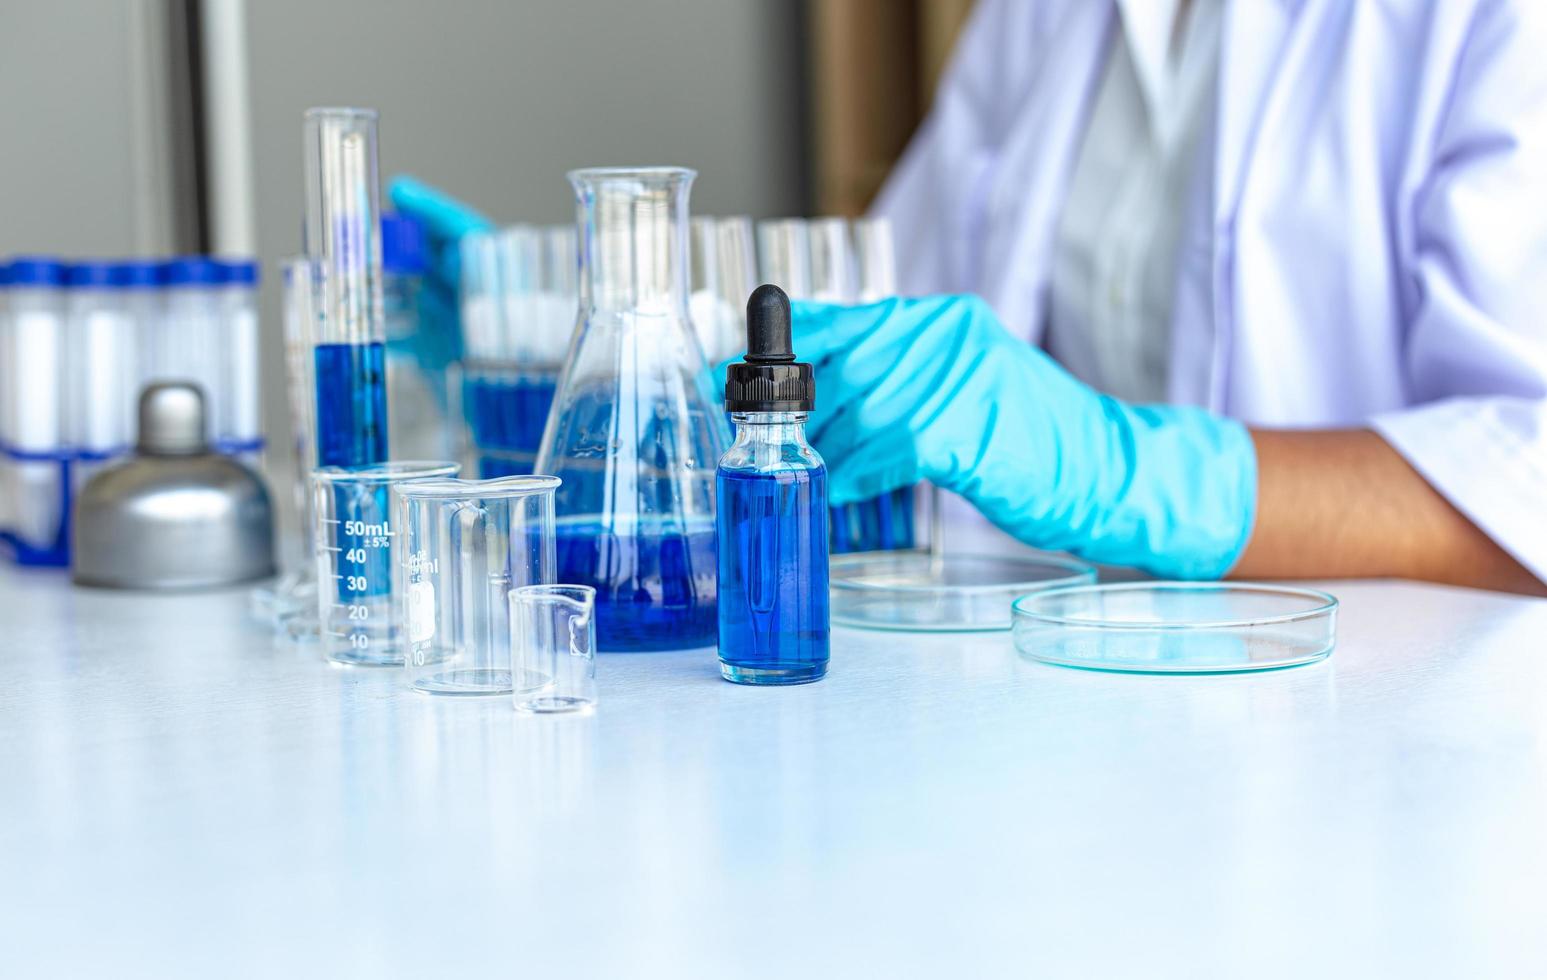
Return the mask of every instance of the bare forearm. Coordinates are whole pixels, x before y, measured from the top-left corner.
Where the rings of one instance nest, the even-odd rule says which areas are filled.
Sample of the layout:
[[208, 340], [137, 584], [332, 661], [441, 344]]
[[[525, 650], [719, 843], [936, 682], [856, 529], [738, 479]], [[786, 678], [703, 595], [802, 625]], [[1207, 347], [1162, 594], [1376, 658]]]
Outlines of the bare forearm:
[[1258, 503], [1254, 532], [1232, 576], [1260, 578], [1400, 577], [1547, 596], [1547, 588], [1438, 493], [1380, 436], [1368, 430], [1324, 431], [1261, 431], [1252, 432], [1258, 456]]

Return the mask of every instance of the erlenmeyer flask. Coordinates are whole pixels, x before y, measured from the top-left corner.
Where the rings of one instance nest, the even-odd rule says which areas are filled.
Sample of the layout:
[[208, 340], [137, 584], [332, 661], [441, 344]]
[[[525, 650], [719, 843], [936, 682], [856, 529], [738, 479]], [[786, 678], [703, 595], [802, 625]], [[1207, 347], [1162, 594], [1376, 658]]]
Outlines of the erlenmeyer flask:
[[715, 466], [728, 441], [727, 423], [714, 398], [705, 359], [688, 317], [688, 194], [694, 171], [679, 168], [585, 169], [568, 174], [576, 192], [580, 259], [580, 316], [536, 462], [537, 472], [562, 478], [556, 501], [558, 581], [595, 587], [598, 646], [602, 651], [641, 651], [714, 645], [716, 637]]

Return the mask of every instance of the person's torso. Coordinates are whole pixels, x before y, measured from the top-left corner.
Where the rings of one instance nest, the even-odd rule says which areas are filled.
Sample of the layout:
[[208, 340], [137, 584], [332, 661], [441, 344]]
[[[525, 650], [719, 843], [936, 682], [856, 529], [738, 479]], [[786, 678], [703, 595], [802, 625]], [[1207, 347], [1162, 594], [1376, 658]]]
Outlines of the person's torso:
[[[1402, 381], [1403, 326], [1417, 297], [1403, 272], [1415, 249], [1410, 213], [1425, 173], [1459, 32], [1441, 4], [1375, 5], [1322, 0], [1259, 0], [1225, 6], [1217, 98], [1191, 178], [1176, 244], [1166, 394], [1170, 401], [1198, 404], [1262, 425], [1348, 425], [1411, 401]], [[1013, 329], [1039, 344], [1047, 329], [1058, 224], [1071, 189], [1071, 176], [1115, 30], [1113, 3], [1047, 3], [1047, 36], [1027, 42], [1037, 66], [1025, 75], [1025, 92], [1002, 92], [1008, 111], [1003, 137], [983, 162], [982, 212], [964, 222], [975, 229], [974, 256], [946, 288], [981, 293]]]

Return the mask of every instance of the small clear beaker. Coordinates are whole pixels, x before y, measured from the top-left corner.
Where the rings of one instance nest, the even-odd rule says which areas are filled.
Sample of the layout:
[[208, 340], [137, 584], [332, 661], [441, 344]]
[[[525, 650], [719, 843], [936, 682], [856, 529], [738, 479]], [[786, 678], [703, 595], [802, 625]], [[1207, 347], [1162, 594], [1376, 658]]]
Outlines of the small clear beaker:
[[406, 681], [410, 688], [428, 694], [459, 695], [505, 694], [512, 692], [510, 606], [506, 598], [512, 588], [552, 582], [555, 574], [554, 497], [559, 478], [539, 475], [476, 481], [441, 479], [411, 484], [396, 493], [401, 537], [396, 566], [397, 624], [404, 638]]
[[452, 462], [391, 462], [355, 468], [325, 467], [313, 471], [314, 535], [317, 575], [318, 613], [324, 657], [339, 664], [369, 666], [400, 666], [404, 660], [403, 645], [393, 617], [393, 549], [400, 530], [393, 515], [392, 492], [414, 482], [455, 476], [460, 467]]
[[587, 585], [529, 585], [510, 590], [511, 630], [511, 672], [515, 710], [540, 714], [587, 711], [596, 704], [595, 671], [595, 589]]

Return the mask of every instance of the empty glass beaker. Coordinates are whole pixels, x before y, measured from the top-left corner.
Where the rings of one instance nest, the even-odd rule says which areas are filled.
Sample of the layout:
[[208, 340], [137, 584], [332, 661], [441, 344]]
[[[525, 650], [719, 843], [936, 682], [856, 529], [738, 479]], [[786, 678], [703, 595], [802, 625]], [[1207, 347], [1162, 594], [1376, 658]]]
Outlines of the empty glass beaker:
[[518, 710], [537, 713], [554, 713], [590, 710], [596, 702], [595, 679], [595, 590], [587, 586], [561, 585], [532, 585], [511, 590], [508, 597], [512, 630], [510, 644], [514, 707]]
[[595, 587], [598, 641], [601, 651], [708, 647], [716, 638], [715, 464], [728, 442], [728, 428], [687, 313], [687, 200], [694, 171], [678, 168], [580, 170], [569, 175], [576, 192], [580, 244], [580, 322], [571, 346], [536, 462], [536, 470], [564, 480], [557, 494], [558, 579]]
[[515, 587], [554, 581], [554, 492], [560, 481], [549, 476], [520, 476], [486, 481], [439, 479], [409, 484], [396, 492], [400, 546], [397, 550], [395, 590], [398, 598], [398, 623], [404, 638], [406, 680], [410, 688], [430, 694], [471, 695], [511, 693], [510, 607], [506, 596]]
[[324, 467], [313, 471], [314, 536], [317, 567], [318, 612], [323, 653], [330, 660], [341, 664], [378, 666], [401, 665], [405, 657], [392, 606], [394, 577], [392, 556], [399, 530], [393, 512], [392, 491], [409, 483], [455, 476], [459, 466], [448, 462], [392, 462], [356, 468]]

